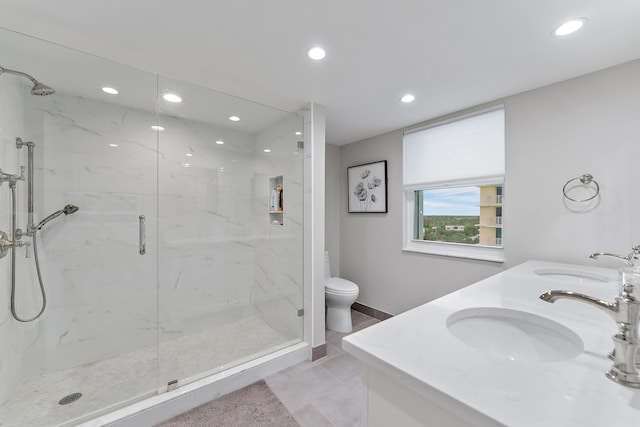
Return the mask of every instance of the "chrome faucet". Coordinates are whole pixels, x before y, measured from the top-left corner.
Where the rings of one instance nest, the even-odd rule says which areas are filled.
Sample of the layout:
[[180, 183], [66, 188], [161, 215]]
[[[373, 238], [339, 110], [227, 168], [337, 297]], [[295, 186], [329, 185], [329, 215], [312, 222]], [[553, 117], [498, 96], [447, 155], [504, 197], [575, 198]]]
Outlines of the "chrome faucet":
[[632, 247], [632, 252], [626, 256], [619, 255], [610, 253], [600, 252], [590, 254], [588, 258], [596, 259], [600, 256], [606, 256], [615, 258], [627, 263], [628, 266], [634, 266], [636, 260], [640, 260], [640, 245], [636, 245]]
[[569, 291], [551, 290], [539, 296], [543, 300], [552, 303], [561, 298], [572, 299], [586, 303], [602, 310], [611, 316], [618, 325], [619, 329], [618, 333], [613, 336], [614, 346], [614, 364], [606, 375], [609, 379], [629, 387], [640, 388], [640, 373], [637, 366], [639, 355], [640, 341], [638, 335], [638, 330], [640, 323], [640, 302], [634, 297], [634, 293], [640, 291], [634, 289], [634, 285], [625, 283], [621, 288], [621, 295], [616, 297], [615, 304], [586, 295]]

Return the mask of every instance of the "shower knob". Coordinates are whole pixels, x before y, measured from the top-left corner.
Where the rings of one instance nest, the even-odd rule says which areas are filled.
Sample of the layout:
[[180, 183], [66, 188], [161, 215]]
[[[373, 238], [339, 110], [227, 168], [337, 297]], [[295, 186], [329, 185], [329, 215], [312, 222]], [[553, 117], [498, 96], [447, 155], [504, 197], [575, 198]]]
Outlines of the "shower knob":
[[9, 249], [18, 247], [29, 246], [30, 243], [17, 240], [18, 241], [13, 241], [9, 240], [8, 235], [4, 232], [0, 231], [0, 259], [6, 256], [9, 250]]

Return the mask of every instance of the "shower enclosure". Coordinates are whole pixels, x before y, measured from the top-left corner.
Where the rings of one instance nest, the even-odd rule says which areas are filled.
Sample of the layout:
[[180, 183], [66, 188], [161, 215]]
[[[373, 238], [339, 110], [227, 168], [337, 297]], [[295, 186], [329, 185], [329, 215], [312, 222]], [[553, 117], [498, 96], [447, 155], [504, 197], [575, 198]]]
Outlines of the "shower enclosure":
[[[7, 249], [16, 258], [14, 267], [9, 256], [0, 259], [0, 426], [71, 426], [148, 397], [160, 394], [303, 341], [303, 124], [302, 116], [286, 112], [150, 73], [0, 29], [0, 68], [17, 71], [18, 73], [0, 73], [0, 170], [12, 178], [0, 183], [0, 231], [6, 232], [6, 241], [18, 242], [14, 229], [27, 230], [30, 203], [33, 208], [35, 226], [47, 218], [46, 226], [32, 235], [18, 233], [20, 242]], [[21, 166], [28, 166], [27, 150], [18, 148], [17, 140], [33, 144], [33, 200], [30, 202], [27, 179], [21, 179]], [[54, 94], [31, 93], [34, 82], [19, 73], [25, 73], [56, 89]], [[16, 321], [11, 311], [11, 301], [15, 302], [15, 314], [23, 320], [33, 319], [43, 305], [40, 281], [45, 291], [47, 304], [41, 316], [31, 321]], [[268, 205], [275, 182], [279, 185], [283, 203], [275, 209]], [[35, 242], [38, 250], [41, 280], [38, 278], [33, 247]], [[16, 215], [12, 222], [12, 188], [14, 184]], [[118, 95], [102, 92], [103, 86], [117, 89]], [[15, 275], [15, 289], [11, 291], [11, 276]]]

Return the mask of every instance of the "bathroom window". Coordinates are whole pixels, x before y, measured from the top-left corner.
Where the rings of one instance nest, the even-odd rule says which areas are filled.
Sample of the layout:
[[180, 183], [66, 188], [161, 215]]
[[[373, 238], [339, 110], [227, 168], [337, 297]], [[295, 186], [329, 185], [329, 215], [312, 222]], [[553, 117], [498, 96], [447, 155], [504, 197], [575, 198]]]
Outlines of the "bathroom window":
[[504, 261], [503, 248], [504, 218], [503, 214], [504, 182], [504, 106], [498, 106], [404, 132], [403, 142], [403, 181], [405, 200], [405, 227], [404, 250], [450, 256], [487, 260], [500, 262]]

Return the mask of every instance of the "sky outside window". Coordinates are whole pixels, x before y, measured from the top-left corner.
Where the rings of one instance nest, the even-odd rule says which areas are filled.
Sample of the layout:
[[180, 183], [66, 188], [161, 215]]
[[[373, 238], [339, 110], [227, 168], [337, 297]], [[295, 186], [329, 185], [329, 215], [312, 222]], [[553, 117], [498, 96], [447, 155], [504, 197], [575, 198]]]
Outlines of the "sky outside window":
[[428, 190], [423, 190], [423, 214], [431, 216], [479, 216], [480, 212], [479, 206], [480, 196], [480, 187], [461, 187], [459, 188], [452, 188]]

